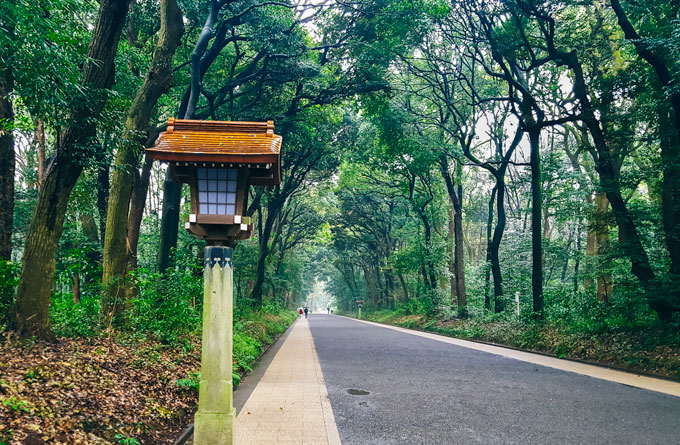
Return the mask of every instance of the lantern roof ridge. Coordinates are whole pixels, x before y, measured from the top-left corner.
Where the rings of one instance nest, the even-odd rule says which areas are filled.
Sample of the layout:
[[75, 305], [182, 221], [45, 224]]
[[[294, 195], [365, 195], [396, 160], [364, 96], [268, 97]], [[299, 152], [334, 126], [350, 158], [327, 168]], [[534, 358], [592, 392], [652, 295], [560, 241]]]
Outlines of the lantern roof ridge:
[[243, 121], [224, 121], [202, 120], [194, 120], [169, 118], [168, 121], [166, 133], [183, 132], [227, 133], [256, 134], [264, 134], [270, 137], [274, 137], [274, 123], [272, 119], [265, 122]]
[[216, 164], [224, 166], [248, 167], [251, 171], [251, 185], [276, 185], [280, 183], [280, 168], [282, 137], [274, 133], [274, 122], [270, 120], [265, 122], [190, 120], [170, 118], [166, 130], [159, 135], [153, 147], [146, 149], [147, 154], [154, 159], [174, 165], [197, 165]]

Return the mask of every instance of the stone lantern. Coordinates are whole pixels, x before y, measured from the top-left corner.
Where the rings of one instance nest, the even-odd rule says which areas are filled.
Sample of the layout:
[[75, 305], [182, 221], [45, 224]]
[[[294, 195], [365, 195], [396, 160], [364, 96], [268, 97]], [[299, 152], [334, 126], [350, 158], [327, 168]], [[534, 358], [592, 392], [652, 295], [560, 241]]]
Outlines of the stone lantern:
[[253, 232], [253, 225], [247, 216], [248, 192], [251, 185], [280, 185], [280, 151], [283, 137], [274, 134], [274, 122], [232, 122], [181, 120], [170, 118], [165, 132], [160, 134], [154, 147], [146, 150], [153, 159], [168, 163], [171, 172], [177, 182], [189, 184], [191, 193], [191, 212], [184, 226], [188, 231], [209, 244], [205, 247], [201, 376], [199, 394], [199, 407], [194, 420], [194, 445], [232, 445], [234, 436], [234, 421], [232, 369], [233, 321], [233, 248], [236, 241], [249, 238]]

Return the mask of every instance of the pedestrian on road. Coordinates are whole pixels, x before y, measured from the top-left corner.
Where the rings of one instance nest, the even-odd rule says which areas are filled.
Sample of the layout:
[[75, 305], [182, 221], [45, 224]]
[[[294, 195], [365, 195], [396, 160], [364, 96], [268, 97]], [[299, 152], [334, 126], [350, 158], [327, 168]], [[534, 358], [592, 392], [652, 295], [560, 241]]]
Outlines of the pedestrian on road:
[[328, 315], [329, 314], [331, 313], [331, 309], [329, 305], [327, 308]]
[[308, 307], [305, 307], [304, 309], [304, 313], [306, 320], [308, 317]]
[[299, 318], [302, 318], [303, 310], [301, 307], [299, 310]]

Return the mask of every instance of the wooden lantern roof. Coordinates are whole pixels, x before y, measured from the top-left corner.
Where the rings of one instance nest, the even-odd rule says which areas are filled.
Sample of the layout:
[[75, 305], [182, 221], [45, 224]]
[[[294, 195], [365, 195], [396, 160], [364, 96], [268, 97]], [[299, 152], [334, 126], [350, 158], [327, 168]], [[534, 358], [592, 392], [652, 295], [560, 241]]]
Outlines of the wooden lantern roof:
[[274, 121], [260, 122], [217, 121], [185, 120], [170, 118], [166, 130], [160, 134], [154, 147], [145, 150], [153, 159], [179, 166], [201, 166], [248, 167], [250, 171], [250, 184], [255, 185], [280, 185], [280, 155], [282, 136], [274, 134]]

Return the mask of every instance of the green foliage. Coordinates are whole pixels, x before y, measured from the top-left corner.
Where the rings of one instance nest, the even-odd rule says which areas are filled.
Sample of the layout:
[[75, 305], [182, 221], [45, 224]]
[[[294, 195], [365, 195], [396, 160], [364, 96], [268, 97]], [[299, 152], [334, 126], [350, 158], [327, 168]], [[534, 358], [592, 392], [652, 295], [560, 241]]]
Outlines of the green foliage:
[[114, 436], [114, 438], [118, 444], [125, 445], [141, 445], [141, 442], [135, 438], [126, 436], [127, 435], [119, 433]]
[[176, 380], [176, 386], [181, 389], [184, 390], [196, 391], [197, 392], [200, 386], [200, 372], [190, 372], [188, 378], [181, 378]]
[[2, 402], [3, 405], [14, 411], [19, 411], [30, 412], [30, 406], [28, 402], [24, 400], [21, 400], [14, 396], [10, 396], [12, 397], [5, 398]]
[[0, 258], [0, 330], [5, 327], [6, 327], [9, 322], [9, 316], [11, 308], [14, 302], [14, 297], [16, 286], [18, 285], [20, 268], [19, 265], [15, 264], [10, 261]]
[[59, 336], [74, 337], [87, 337], [99, 335], [103, 322], [100, 318], [100, 301], [98, 296], [94, 295], [82, 295], [80, 303], [74, 303], [73, 298], [70, 292], [60, 292], [53, 295], [50, 310], [50, 317], [55, 335]]
[[254, 338], [235, 330], [233, 339], [234, 349], [234, 359], [240, 371], [252, 371], [251, 365], [262, 351], [262, 344]]
[[202, 304], [203, 286], [202, 274], [194, 268], [187, 268], [174, 273], [162, 276], [158, 274], [151, 274], [143, 270], [139, 270], [134, 274], [139, 291], [139, 296], [133, 300], [133, 308], [130, 312], [128, 321], [130, 329], [136, 332], [145, 332], [157, 338], [166, 343], [173, 343], [185, 335], [200, 332], [201, 320], [200, 304]]

